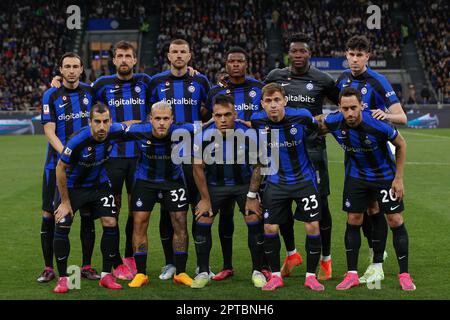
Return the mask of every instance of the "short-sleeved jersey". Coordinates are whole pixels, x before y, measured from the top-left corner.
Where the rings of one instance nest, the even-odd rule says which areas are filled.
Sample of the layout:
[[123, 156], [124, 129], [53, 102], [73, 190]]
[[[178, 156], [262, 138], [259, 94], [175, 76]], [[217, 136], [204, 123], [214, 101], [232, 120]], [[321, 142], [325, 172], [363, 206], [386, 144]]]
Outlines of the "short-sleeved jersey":
[[396, 171], [396, 167], [394, 159], [387, 142], [395, 140], [398, 134], [397, 130], [385, 122], [374, 119], [368, 112], [362, 112], [362, 121], [360, 125], [354, 128], [347, 125], [341, 112], [336, 112], [327, 115], [324, 121], [324, 123], [337, 141], [345, 151], [345, 166], [346, 176], [362, 179], [367, 181], [388, 180], [394, 179]]
[[281, 85], [285, 91], [288, 100], [287, 107], [294, 108], [305, 108], [311, 112], [315, 116], [323, 113], [323, 108], [324, 99], [327, 98], [337, 106], [338, 102], [339, 90], [336, 88], [334, 80], [329, 74], [318, 69], [310, 65], [310, 67], [306, 73], [299, 75], [292, 72], [290, 66], [282, 69], [275, 69], [270, 72], [265, 79], [265, 83], [277, 83]]
[[[305, 109], [299, 109], [285, 108], [285, 117], [279, 122], [274, 122], [269, 119], [265, 111], [253, 115], [251, 120], [253, 129], [266, 130], [268, 153], [272, 167], [274, 162], [278, 163], [279, 167], [278, 171], [274, 174], [267, 176], [267, 181], [276, 184], [288, 185], [301, 183], [307, 181], [312, 181], [316, 185], [316, 175], [308, 155], [304, 142], [307, 136], [312, 132], [316, 131], [318, 127], [318, 123], [309, 111]], [[279, 159], [275, 158], [275, 153], [270, 149], [279, 150]], [[278, 138], [275, 137], [278, 132]]]
[[[41, 123], [44, 125], [50, 122], [55, 123], [55, 133], [63, 145], [65, 145], [69, 137], [75, 132], [88, 125], [89, 113], [94, 101], [93, 92], [92, 88], [87, 84], [80, 82], [77, 88], [73, 89], [69, 89], [63, 86], [59, 88], [51, 88], [45, 91], [42, 99]], [[47, 155], [45, 166], [46, 169], [55, 169], [59, 156], [58, 152], [48, 142]]]
[[193, 134], [196, 130], [193, 124], [186, 124], [180, 125], [176, 124], [172, 124], [169, 130], [169, 134], [163, 138], [157, 138], [152, 133], [152, 123], [143, 123], [141, 124], [134, 124], [127, 128], [125, 134], [125, 140], [135, 140], [140, 151], [140, 155], [135, 174], [135, 179], [146, 181], [152, 183], [183, 183], [184, 177], [181, 164], [176, 164], [172, 158], [172, 149], [177, 142], [172, 141], [172, 136], [175, 131], [180, 130], [185, 130], [191, 140]]
[[237, 118], [245, 121], [249, 121], [253, 113], [261, 110], [261, 104], [262, 88], [264, 85], [262, 82], [250, 77], [246, 77], [244, 83], [240, 84], [233, 84], [229, 82], [226, 87], [219, 85], [212, 87], [208, 95], [206, 106], [211, 113], [213, 110], [214, 97], [220, 94], [230, 95], [234, 98], [235, 104], [235, 109], [237, 113]]
[[357, 89], [361, 93], [363, 106], [365, 111], [369, 111], [375, 109], [380, 109], [384, 111], [394, 104], [400, 102], [395, 92], [385, 76], [378, 73], [367, 67], [367, 70], [363, 73], [357, 76], [353, 76], [350, 69], [345, 70], [336, 81], [336, 85], [341, 92], [346, 87], [352, 87]]
[[[202, 136], [195, 136], [199, 140], [194, 142], [194, 156], [199, 159], [202, 159], [205, 166], [205, 174], [208, 185], [217, 186], [233, 186], [245, 184], [249, 184], [252, 173], [251, 160], [256, 164], [257, 152], [257, 135], [243, 123], [236, 121], [234, 129], [230, 131], [228, 138], [220, 133], [214, 122], [202, 130]], [[202, 147], [199, 146], [200, 142]]]
[[67, 184], [68, 188], [93, 188], [106, 183], [110, 182], [103, 164], [109, 159], [114, 144], [122, 139], [126, 126], [119, 123], [113, 123], [110, 128], [107, 138], [102, 142], [98, 142], [92, 137], [91, 128], [88, 126], [83, 128], [72, 136], [65, 146], [60, 160], [70, 166], [67, 170]]
[[[108, 105], [113, 122], [122, 122], [132, 120], [136, 120], [145, 121], [150, 109], [150, 92], [149, 87], [151, 79], [147, 74], [138, 73], [133, 75], [132, 79], [128, 80], [120, 80], [117, 75], [105, 76], [98, 78], [93, 84], [96, 100]], [[116, 144], [111, 153], [111, 157], [118, 158], [133, 158], [138, 156], [138, 149], [134, 142], [130, 141]]]
[[174, 122], [192, 123], [195, 121], [201, 121], [201, 108], [206, 102], [207, 95], [210, 88], [209, 82], [206, 76], [199, 74], [191, 76], [187, 73], [181, 77], [177, 77], [168, 70], [153, 76], [150, 87], [151, 89], [151, 104], [161, 101], [164, 101], [168, 103], [172, 106], [174, 115]]

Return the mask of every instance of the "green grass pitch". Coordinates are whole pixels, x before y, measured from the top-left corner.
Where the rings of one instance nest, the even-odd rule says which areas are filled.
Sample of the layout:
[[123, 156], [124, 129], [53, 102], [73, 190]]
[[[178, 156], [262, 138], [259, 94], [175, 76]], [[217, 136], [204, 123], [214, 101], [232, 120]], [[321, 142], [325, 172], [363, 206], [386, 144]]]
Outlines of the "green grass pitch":
[[[410, 272], [415, 280], [417, 291], [405, 294], [400, 290], [397, 275], [398, 270], [390, 232], [387, 244], [388, 258], [384, 266], [385, 277], [380, 290], [370, 290], [364, 285], [345, 292], [339, 292], [334, 289], [345, 272], [344, 232], [346, 215], [341, 211], [341, 197], [343, 185], [343, 152], [332, 139], [328, 137], [328, 158], [332, 193], [329, 200], [333, 218], [332, 254], [333, 260], [333, 279], [324, 283], [327, 289], [322, 293], [314, 293], [303, 287], [305, 264], [295, 269], [292, 277], [285, 279], [285, 287], [269, 293], [254, 288], [250, 280], [251, 272], [250, 256], [247, 246], [246, 227], [240, 214], [236, 212], [235, 217], [234, 252], [233, 256], [235, 276], [223, 282], [215, 282], [205, 289], [196, 290], [157, 279], [163, 262], [163, 255], [158, 233], [159, 211], [157, 207], [150, 221], [148, 272], [150, 279], [149, 285], [139, 289], [129, 289], [123, 281], [124, 290], [114, 292], [99, 287], [96, 281], [81, 280], [81, 290], [73, 290], [64, 296], [51, 293], [56, 281], [43, 285], [36, 282], [36, 278], [43, 268], [43, 262], [40, 245], [41, 201], [41, 184], [46, 145], [45, 136], [0, 136], [0, 242], [1, 246], [0, 271], [0, 299], [196, 299], [355, 299], [449, 299], [448, 273], [450, 261], [449, 243], [450, 237], [450, 128], [429, 130], [401, 130], [408, 143], [407, 161], [405, 177], [405, 219], [410, 239]], [[81, 257], [79, 234], [79, 220], [77, 216], [71, 232], [71, 249], [69, 264], [81, 264]], [[211, 265], [214, 272], [220, 271], [222, 261], [216, 223], [213, 228], [213, 247], [211, 255]], [[96, 224], [97, 236], [93, 264], [97, 269], [101, 268], [100, 240], [101, 236], [101, 227], [98, 220]], [[295, 226], [297, 248], [304, 254], [304, 227], [298, 221]], [[359, 265], [360, 274], [367, 267], [367, 242], [363, 237]], [[193, 275], [195, 268], [195, 252], [192, 238], [190, 237], [188, 272]], [[122, 212], [121, 229], [124, 230], [126, 219]], [[124, 236], [122, 231], [121, 248], [123, 254]], [[283, 243], [281, 257], [285, 254]], [[122, 211], [127, 212], [126, 206]]]

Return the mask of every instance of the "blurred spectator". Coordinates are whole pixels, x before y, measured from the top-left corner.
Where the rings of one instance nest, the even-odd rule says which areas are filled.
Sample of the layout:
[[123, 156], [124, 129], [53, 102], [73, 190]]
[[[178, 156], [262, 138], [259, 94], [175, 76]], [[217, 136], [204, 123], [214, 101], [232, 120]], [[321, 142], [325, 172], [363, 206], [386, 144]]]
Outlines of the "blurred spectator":
[[408, 98], [406, 102], [406, 104], [416, 105], [417, 103], [417, 99], [415, 86], [412, 84], [410, 84], [408, 88]]

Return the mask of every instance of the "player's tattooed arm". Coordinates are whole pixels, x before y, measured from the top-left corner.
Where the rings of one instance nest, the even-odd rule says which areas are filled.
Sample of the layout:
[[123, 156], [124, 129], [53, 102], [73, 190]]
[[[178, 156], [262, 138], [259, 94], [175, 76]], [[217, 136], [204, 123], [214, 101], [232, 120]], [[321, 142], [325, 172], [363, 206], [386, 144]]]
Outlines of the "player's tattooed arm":
[[56, 169], [56, 180], [59, 193], [61, 199], [61, 203], [58, 207], [55, 212], [55, 219], [56, 223], [60, 222], [65, 216], [69, 215], [73, 216], [73, 211], [71, 207], [69, 195], [67, 185], [67, 180], [66, 169], [70, 166], [59, 160]]
[[208, 213], [210, 217], [213, 216], [210, 197], [209, 192], [207, 186], [206, 177], [204, 171], [204, 162], [197, 163], [199, 159], [195, 158], [193, 166], [193, 176], [201, 197], [201, 198], [197, 205], [195, 209], [195, 214], [196, 218], [194, 219], [199, 220], [203, 214]]
[[64, 148], [64, 146], [58, 137], [55, 132], [56, 130], [56, 126], [54, 122], [47, 122], [44, 126], [44, 132], [47, 138], [47, 139], [53, 148], [60, 154], [61, 154]]
[[404, 125], [407, 123], [407, 119], [406, 115], [403, 110], [400, 103], [395, 103], [389, 107], [388, 112], [384, 112], [384, 111], [380, 109], [375, 109], [370, 111], [372, 112], [372, 117], [378, 120], [387, 120], [394, 124], [399, 125]]
[[317, 119], [318, 124], [318, 128], [319, 134], [324, 135], [328, 133], [329, 131], [329, 130], [325, 123], [325, 116], [324, 114], [320, 114], [320, 115], [315, 116], [316, 121]]
[[248, 194], [245, 206], [245, 215], [248, 215], [250, 212], [254, 212], [259, 217], [261, 217], [262, 211], [261, 204], [257, 197], [251, 197], [248, 195], [252, 194], [256, 194], [259, 190], [262, 181], [261, 166], [259, 164], [254, 167], [253, 172], [251, 178], [249, 190], [249, 194]]
[[396, 138], [392, 142], [396, 148], [395, 152], [396, 164], [396, 174], [391, 186], [392, 190], [398, 199], [398, 201], [402, 200], [404, 196], [404, 187], [403, 183], [404, 169], [406, 158], [406, 142], [399, 132]]

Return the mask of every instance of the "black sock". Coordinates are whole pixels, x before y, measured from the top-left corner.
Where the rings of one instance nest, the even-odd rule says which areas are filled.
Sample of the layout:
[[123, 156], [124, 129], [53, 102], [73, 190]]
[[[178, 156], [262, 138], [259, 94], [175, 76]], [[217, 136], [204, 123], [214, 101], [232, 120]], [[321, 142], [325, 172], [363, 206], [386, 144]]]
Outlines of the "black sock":
[[160, 211], [160, 221], [159, 225], [160, 237], [164, 253], [166, 265], [170, 264], [174, 265], [174, 257], [172, 241], [174, 232], [172, 224], [170, 217], [170, 213], [162, 207]]
[[319, 234], [317, 235], [306, 235], [305, 247], [307, 254], [307, 272], [310, 273], [316, 273], [316, 271], [320, 258], [321, 249], [322, 245], [321, 240], [321, 235]]
[[117, 245], [118, 245], [117, 236], [118, 238], [117, 227], [107, 227], [103, 226], [103, 233], [101, 241], [101, 250], [103, 258], [103, 263], [102, 272], [110, 273], [112, 268], [115, 264], [116, 257], [119, 251]]
[[219, 218], [219, 234], [224, 262], [223, 263], [223, 269], [233, 269], [232, 262], [232, 247], [233, 243], [234, 223], [234, 214], [229, 212], [226, 213], [221, 211]]
[[174, 252], [174, 261], [176, 269], [176, 273], [178, 276], [178, 274], [186, 272], [186, 266], [188, 257], [188, 253], [186, 252]]
[[55, 221], [53, 217], [42, 217], [41, 232], [40, 231], [41, 239], [41, 243], [42, 251], [46, 267], [53, 268], [53, 243], [54, 239]]
[[69, 235], [71, 223], [71, 218], [66, 217], [64, 223], [55, 225], [54, 241], [53, 245], [57, 266], [58, 272], [60, 277], [68, 277], [67, 270], [67, 265], [68, 257], [70, 253], [70, 243], [68, 235]]
[[134, 253], [135, 262], [136, 262], [137, 273], [141, 273], [146, 275], [147, 257], [148, 254], [147, 251], [141, 251]]
[[357, 271], [358, 259], [359, 251], [361, 243], [361, 238], [360, 231], [361, 225], [351, 225], [347, 223], [345, 235], [345, 244], [347, 260], [347, 265], [348, 271]]
[[196, 222], [195, 232], [194, 236], [195, 242], [195, 246], [197, 258], [197, 265], [199, 268], [199, 273], [205, 272], [209, 273], [209, 265], [210, 253], [212, 245], [211, 232], [211, 224], [204, 223], [200, 222]]
[[133, 216], [129, 215], [127, 220], [125, 232], [126, 234], [126, 239], [125, 254], [125, 258], [133, 257], [133, 251], [132, 240], [133, 232], [134, 220]]
[[393, 244], [395, 249], [398, 262], [400, 269], [400, 273], [408, 273], [408, 269], [409, 247], [409, 239], [408, 234], [406, 228], [404, 224], [396, 228], [391, 228], [393, 235]]
[[95, 244], [95, 226], [94, 219], [89, 215], [80, 215], [81, 222], [80, 229], [80, 237], [82, 248], [82, 266], [86, 266], [91, 265], [91, 261], [94, 248]]
[[367, 210], [364, 214], [362, 227], [363, 233], [365, 237], [367, 240], [369, 248], [372, 248], [372, 232], [373, 228], [372, 221], [371, 217], [368, 215]]
[[373, 263], [380, 263], [384, 262], [383, 257], [386, 246], [386, 243], [388, 231], [388, 227], [386, 219], [383, 213], [378, 213], [370, 216], [373, 226], [372, 236], [373, 252]]
[[247, 222], [248, 232], [248, 247], [249, 247], [252, 259], [253, 270], [261, 271], [264, 263], [264, 229], [263, 225], [261, 221], [254, 222]]
[[285, 245], [287, 251], [291, 251], [295, 250], [296, 246], [295, 246], [294, 225], [294, 221], [292, 213], [288, 214], [288, 219], [286, 223], [279, 226], [280, 230], [280, 234], [282, 235]]
[[123, 264], [123, 261], [122, 261], [119, 249], [120, 247], [120, 231], [118, 222], [117, 220], [117, 224], [114, 228], [117, 236], [116, 235], [115, 240], [116, 242], [114, 247], [115, 247], [117, 251], [116, 254], [113, 259], [113, 267], [114, 269], [118, 267], [119, 265]]
[[320, 223], [319, 221], [321, 239], [322, 245], [322, 256], [329, 256], [331, 253], [331, 243], [332, 223], [332, 219], [328, 204], [328, 200], [327, 196], [322, 196], [321, 201], [321, 211], [322, 217]]
[[271, 269], [271, 272], [280, 272], [280, 254], [281, 244], [280, 240], [279, 235], [278, 233], [274, 234], [264, 234], [264, 249], [267, 260]]

